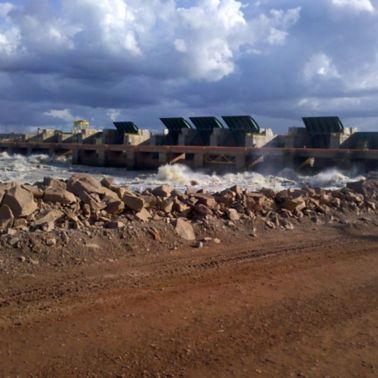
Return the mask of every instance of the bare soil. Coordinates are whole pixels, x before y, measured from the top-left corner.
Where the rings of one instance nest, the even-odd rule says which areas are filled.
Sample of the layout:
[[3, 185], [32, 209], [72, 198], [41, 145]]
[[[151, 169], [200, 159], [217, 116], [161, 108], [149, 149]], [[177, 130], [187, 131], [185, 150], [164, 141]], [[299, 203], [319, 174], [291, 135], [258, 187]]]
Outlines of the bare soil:
[[49, 252], [41, 250], [36, 264], [32, 248], [19, 251], [1, 250], [0, 258], [0, 377], [7, 377], [332, 377], [378, 377], [378, 229], [376, 223], [363, 219], [347, 225], [304, 225], [292, 231], [265, 231], [254, 238], [246, 232], [226, 231], [217, 234], [223, 243], [208, 242], [200, 249], [184, 244], [169, 246], [163, 243], [140, 240], [142, 246], [115, 236], [88, 240], [72, 237], [69, 244]]

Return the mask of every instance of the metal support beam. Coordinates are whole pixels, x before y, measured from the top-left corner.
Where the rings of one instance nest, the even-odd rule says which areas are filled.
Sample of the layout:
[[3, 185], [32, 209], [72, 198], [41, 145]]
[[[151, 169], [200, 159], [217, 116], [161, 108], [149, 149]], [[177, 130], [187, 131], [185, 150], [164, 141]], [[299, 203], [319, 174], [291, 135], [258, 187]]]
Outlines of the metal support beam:
[[310, 157], [306, 159], [300, 166], [300, 168], [303, 168], [308, 166], [309, 167], [314, 167], [315, 163], [315, 159], [314, 157]]
[[186, 155], [187, 154], [183, 153], [179, 155], [174, 158], [167, 163], [170, 165], [172, 165], [176, 163], [181, 160], [185, 160], [186, 159]]
[[263, 155], [255, 159], [248, 165], [248, 169], [251, 169], [258, 165], [263, 163], [265, 159], [265, 158]]

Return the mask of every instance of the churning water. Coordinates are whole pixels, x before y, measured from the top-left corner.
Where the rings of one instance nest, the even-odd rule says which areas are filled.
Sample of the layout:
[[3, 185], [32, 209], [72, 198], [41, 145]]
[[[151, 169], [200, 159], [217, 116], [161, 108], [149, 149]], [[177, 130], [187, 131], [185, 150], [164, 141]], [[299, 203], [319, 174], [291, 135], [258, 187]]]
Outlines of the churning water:
[[53, 160], [47, 155], [33, 155], [29, 156], [17, 155], [9, 155], [5, 153], [0, 153], [0, 182], [11, 181], [17, 181], [27, 183], [32, 183], [43, 180], [44, 177], [67, 178], [75, 173], [84, 172], [92, 174], [100, 178], [104, 176], [115, 177], [116, 183], [127, 185], [134, 190], [139, 190], [164, 184], [169, 184], [175, 188], [182, 189], [193, 184], [198, 188], [206, 188], [211, 191], [217, 191], [235, 185], [254, 191], [263, 188], [270, 188], [276, 191], [292, 187], [301, 187], [305, 185], [326, 188], [339, 188], [345, 186], [347, 182], [363, 179], [363, 176], [350, 172], [342, 172], [336, 169], [329, 169], [312, 176], [300, 175], [290, 169], [285, 169], [275, 175], [250, 172], [219, 174], [209, 171], [194, 171], [183, 165], [163, 166], [156, 172], [129, 171], [124, 168], [108, 168], [73, 165], [63, 160]]

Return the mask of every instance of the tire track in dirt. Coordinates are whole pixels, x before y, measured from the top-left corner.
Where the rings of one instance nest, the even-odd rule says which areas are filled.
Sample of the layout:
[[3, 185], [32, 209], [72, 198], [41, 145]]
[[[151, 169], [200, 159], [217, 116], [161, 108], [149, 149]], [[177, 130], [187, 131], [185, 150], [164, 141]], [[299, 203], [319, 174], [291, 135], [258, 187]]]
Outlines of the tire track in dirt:
[[[59, 282], [50, 283], [46, 287], [46, 282], [42, 282], [42, 286], [26, 289], [19, 289], [12, 291], [12, 288], [0, 298], [0, 308], [5, 308], [11, 304], [26, 305], [31, 304], [36, 301], [41, 301], [46, 299], [58, 300], [64, 297], [68, 297], [84, 291], [89, 292], [106, 289], [113, 286], [121, 287], [134, 286], [141, 283], [148, 284], [148, 281], [163, 277], [178, 275], [184, 276], [189, 275], [196, 271], [202, 272], [239, 264], [247, 263], [263, 259], [287, 255], [303, 253], [312, 253], [327, 248], [331, 249], [336, 243], [340, 246], [344, 245], [345, 247], [359, 244], [358, 240], [346, 240], [340, 237], [336, 237], [316, 242], [303, 242], [299, 246], [297, 242], [294, 246], [283, 246], [249, 249], [233, 252], [231, 248], [228, 256], [223, 253], [211, 257], [207, 256], [195, 257], [191, 256], [170, 260], [172, 261], [161, 261], [151, 264], [146, 264], [138, 268], [131, 266], [129, 272], [124, 272], [102, 276], [98, 274], [92, 277], [86, 277], [82, 275], [71, 277], [67, 277]], [[155, 269], [162, 265], [167, 265], [171, 266], [176, 264], [179, 266], [160, 269]], [[200, 260], [200, 262], [187, 262], [189, 261]], [[365, 245], [364, 250], [370, 251]], [[150, 267], [155, 267], [152, 271]]]

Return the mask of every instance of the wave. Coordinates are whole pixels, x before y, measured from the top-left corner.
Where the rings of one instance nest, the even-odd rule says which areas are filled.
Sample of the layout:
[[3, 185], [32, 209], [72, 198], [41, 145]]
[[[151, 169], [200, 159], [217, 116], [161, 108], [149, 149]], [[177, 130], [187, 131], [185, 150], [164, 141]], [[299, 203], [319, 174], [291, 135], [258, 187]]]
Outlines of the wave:
[[353, 172], [345, 172], [335, 169], [328, 169], [312, 176], [303, 176], [290, 169], [285, 169], [275, 175], [268, 175], [250, 171], [245, 172], [221, 174], [204, 170], [194, 171], [184, 165], [165, 165], [159, 168], [157, 172], [143, 172], [129, 171], [124, 168], [113, 168], [78, 166], [70, 164], [65, 158], [54, 159], [44, 154], [26, 156], [17, 154], [10, 155], [4, 152], [0, 154], [0, 182], [17, 181], [27, 183], [32, 183], [43, 180], [46, 176], [64, 179], [75, 173], [84, 172], [92, 174], [100, 178], [104, 176], [113, 177], [117, 183], [129, 186], [132, 190], [139, 190], [164, 184], [168, 184], [179, 189], [184, 189], [188, 186], [194, 186], [198, 188], [204, 188], [210, 191], [218, 191], [234, 185], [253, 191], [257, 191], [263, 188], [269, 188], [277, 191], [288, 188], [299, 188], [305, 186], [309, 186], [335, 189], [345, 186], [347, 182], [363, 179], [364, 177]]

